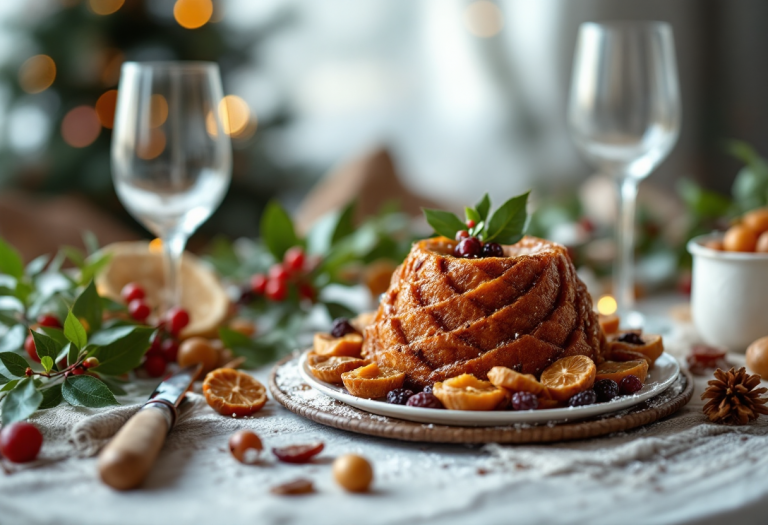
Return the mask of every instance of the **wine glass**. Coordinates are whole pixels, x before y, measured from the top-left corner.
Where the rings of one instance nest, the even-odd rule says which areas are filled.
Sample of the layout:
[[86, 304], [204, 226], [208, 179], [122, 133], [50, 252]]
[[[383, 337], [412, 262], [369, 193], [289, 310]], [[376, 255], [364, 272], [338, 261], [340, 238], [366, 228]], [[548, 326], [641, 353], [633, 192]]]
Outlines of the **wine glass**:
[[118, 197], [131, 215], [162, 240], [165, 257], [165, 288], [161, 297], [164, 309], [180, 304], [181, 294], [180, 283], [181, 257], [188, 238], [212, 213], [220, 204], [228, 188], [231, 177], [232, 152], [229, 136], [225, 133], [222, 118], [227, 118], [218, 64], [203, 62], [125, 62], [122, 67], [119, 85], [111, 150], [113, 179]]
[[636, 324], [639, 317], [631, 315], [634, 302], [634, 221], [638, 184], [668, 155], [678, 138], [681, 116], [681, 108], [672, 28], [667, 22], [627, 21], [623, 22], [589, 22], [581, 25], [574, 60], [569, 105], [569, 123], [572, 136], [579, 149], [594, 166], [613, 177], [617, 188], [619, 207], [617, 230], [617, 256], [614, 264], [613, 285], [619, 313], [631, 324]]

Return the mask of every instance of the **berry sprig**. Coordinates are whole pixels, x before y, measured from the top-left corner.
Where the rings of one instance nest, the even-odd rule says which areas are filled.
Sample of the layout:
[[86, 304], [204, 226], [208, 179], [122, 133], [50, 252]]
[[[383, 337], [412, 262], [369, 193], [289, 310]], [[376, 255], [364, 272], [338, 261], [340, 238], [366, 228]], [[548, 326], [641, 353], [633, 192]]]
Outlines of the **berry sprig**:
[[319, 258], [308, 259], [302, 246], [296, 245], [288, 249], [284, 254], [282, 263], [276, 263], [271, 266], [266, 274], [262, 273], [256, 273], [250, 279], [250, 290], [246, 290], [246, 298], [250, 299], [249, 291], [258, 296], [262, 296], [273, 302], [282, 302], [288, 298], [290, 288], [294, 287], [300, 299], [315, 302], [318, 293], [311, 282], [311, 273], [320, 261]]

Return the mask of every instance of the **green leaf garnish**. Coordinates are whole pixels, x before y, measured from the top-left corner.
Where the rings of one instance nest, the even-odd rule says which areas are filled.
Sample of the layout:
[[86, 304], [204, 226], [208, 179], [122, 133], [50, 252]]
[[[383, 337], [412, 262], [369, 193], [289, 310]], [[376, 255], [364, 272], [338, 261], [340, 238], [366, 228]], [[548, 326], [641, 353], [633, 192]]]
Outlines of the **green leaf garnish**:
[[296, 234], [292, 220], [286, 211], [275, 201], [270, 201], [267, 205], [262, 216], [260, 229], [262, 238], [265, 244], [274, 257], [279, 261], [281, 261], [286, 251], [291, 247], [302, 244]]
[[46, 373], [50, 373], [53, 368], [54, 364], [54, 360], [49, 356], [45, 356], [41, 358], [41, 364], [43, 367]]
[[45, 334], [32, 331], [32, 335], [34, 339], [37, 354], [40, 359], [46, 356], [55, 359], [63, 347], [59, 342]]
[[434, 230], [438, 234], [448, 238], [453, 239], [458, 231], [466, 229], [466, 224], [452, 213], [440, 210], [428, 209], [423, 209], [427, 221]]
[[64, 325], [64, 330], [63, 332], [67, 339], [67, 340], [76, 345], [78, 349], [84, 349], [87, 343], [87, 335], [82, 323], [73, 314], [71, 310], [67, 314]]
[[102, 321], [102, 316], [103, 308], [101, 299], [97, 292], [93, 281], [92, 280], [76, 300], [72, 308], [72, 313], [79, 319], [83, 319], [87, 322], [90, 331], [96, 331], [101, 327]]
[[43, 398], [42, 402], [38, 408], [40, 410], [53, 408], [59, 405], [63, 399], [62, 392], [62, 384], [58, 383], [41, 391]]
[[100, 364], [92, 370], [96, 372], [107, 375], [120, 375], [136, 368], [140, 363], [142, 357], [149, 347], [151, 335], [155, 332], [155, 328], [136, 326], [123, 326], [103, 331], [92, 336], [88, 348], [88, 357], [97, 357]]
[[91, 408], [97, 408], [115, 405], [119, 404], [110, 390], [104, 383], [95, 377], [87, 375], [81, 375], [77, 376], [70, 376], [64, 381], [61, 392], [64, 399], [70, 404], [74, 406], [81, 406]]
[[25, 378], [17, 383], [4, 399], [2, 406], [2, 424], [6, 425], [26, 419], [34, 413], [43, 401], [43, 396], [37, 389], [34, 382], [31, 378]]
[[480, 217], [483, 221], [487, 220], [489, 212], [490, 212], [491, 202], [488, 194], [486, 193], [481, 200], [475, 207], [475, 209]]
[[0, 352], [11, 352], [20, 349], [23, 345], [27, 331], [24, 325], [20, 324], [17, 324], [10, 329], [0, 340]]
[[513, 244], [519, 241], [523, 236], [527, 220], [527, 211], [526, 209], [527, 201], [530, 191], [521, 195], [511, 198], [495, 211], [489, 220], [487, 229], [488, 233], [483, 240], [486, 242], [493, 240], [498, 243], [503, 244]]
[[17, 354], [9, 352], [2, 352], [0, 355], [0, 360], [10, 374], [16, 377], [25, 377], [26, 370], [29, 366], [26, 360]]
[[0, 237], [0, 272], [11, 276], [19, 280], [23, 275], [24, 271], [24, 267], [22, 259], [18, 251], [4, 241]]

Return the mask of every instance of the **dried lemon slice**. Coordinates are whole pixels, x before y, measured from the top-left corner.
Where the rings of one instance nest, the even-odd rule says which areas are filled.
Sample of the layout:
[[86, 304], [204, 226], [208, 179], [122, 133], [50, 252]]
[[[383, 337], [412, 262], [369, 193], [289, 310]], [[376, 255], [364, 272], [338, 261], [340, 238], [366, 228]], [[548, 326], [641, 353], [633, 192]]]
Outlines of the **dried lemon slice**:
[[591, 358], [581, 355], [576, 355], [560, 359], [545, 369], [541, 376], [540, 381], [548, 390], [553, 400], [564, 401], [578, 393], [590, 389], [594, 385], [596, 374], [596, 367]]
[[433, 393], [449, 410], [466, 410], [481, 411], [494, 410], [506, 399], [506, 392], [488, 381], [480, 380], [470, 374], [464, 374], [441, 382], [434, 383]]
[[261, 409], [267, 401], [266, 390], [262, 384], [247, 373], [229, 368], [221, 368], [208, 373], [203, 383], [202, 390], [206, 400], [211, 407], [222, 415], [237, 417], [249, 416]]
[[500, 366], [496, 366], [491, 369], [487, 375], [490, 382], [494, 385], [515, 392], [521, 391], [530, 392], [534, 394], [547, 396], [547, 388], [541, 383], [532, 374], [523, 374], [506, 367]]
[[598, 319], [599, 324], [605, 334], [613, 334], [618, 332], [620, 324], [620, 318], [615, 314], [606, 315], [602, 314], [599, 314]]
[[307, 359], [307, 364], [311, 373], [318, 379], [330, 383], [342, 383], [342, 374], [368, 364], [368, 362], [360, 358], [348, 356], [323, 356], [312, 353], [310, 353]]
[[402, 387], [405, 380], [405, 373], [389, 367], [379, 367], [376, 362], [341, 374], [342, 381], [344, 385], [351, 394], [357, 397], [368, 398], [372, 399], [384, 397], [390, 391]]
[[660, 335], [648, 334], [642, 334], [640, 331], [634, 330], [628, 331], [620, 331], [608, 337], [609, 346], [609, 354], [621, 352], [635, 352], [644, 355], [649, 361], [651, 367], [664, 351], [662, 338]]
[[596, 380], [609, 379], [620, 383], [622, 379], [628, 375], [634, 375], [644, 384], [649, 366], [647, 360], [642, 360], [617, 362], [615, 361], [604, 361], [597, 369]]
[[363, 339], [361, 335], [356, 333], [347, 334], [340, 338], [336, 338], [327, 333], [315, 333], [313, 343], [313, 350], [317, 355], [326, 356], [341, 356], [360, 357], [362, 347]]

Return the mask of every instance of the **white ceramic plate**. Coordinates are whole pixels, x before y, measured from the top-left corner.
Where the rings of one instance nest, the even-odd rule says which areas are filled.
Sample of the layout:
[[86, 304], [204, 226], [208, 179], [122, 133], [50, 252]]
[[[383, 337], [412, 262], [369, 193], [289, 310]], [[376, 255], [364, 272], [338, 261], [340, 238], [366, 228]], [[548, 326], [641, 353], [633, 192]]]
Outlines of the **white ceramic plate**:
[[337, 400], [362, 410], [379, 415], [422, 423], [461, 426], [504, 426], [508, 425], [572, 421], [607, 414], [631, 407], [660, 394], [674, 382], [679, 373], [679, 366], [676, 360], [666, 353], [662, 354], [648, 374], [644, 388], [635, 395], [618, 397], [609, 402], [580, 407], [574, 407], [540, 410], [518, 411], [467, 411], [428, 409], [389, 404], [382, 400], [371, 400], [353, 396], [341, 385], [336, 385], [320, 381], [311, 374], [307, 365], [307, 351], [299, 359], [299, 369], [306, 382], [319, 391]]

